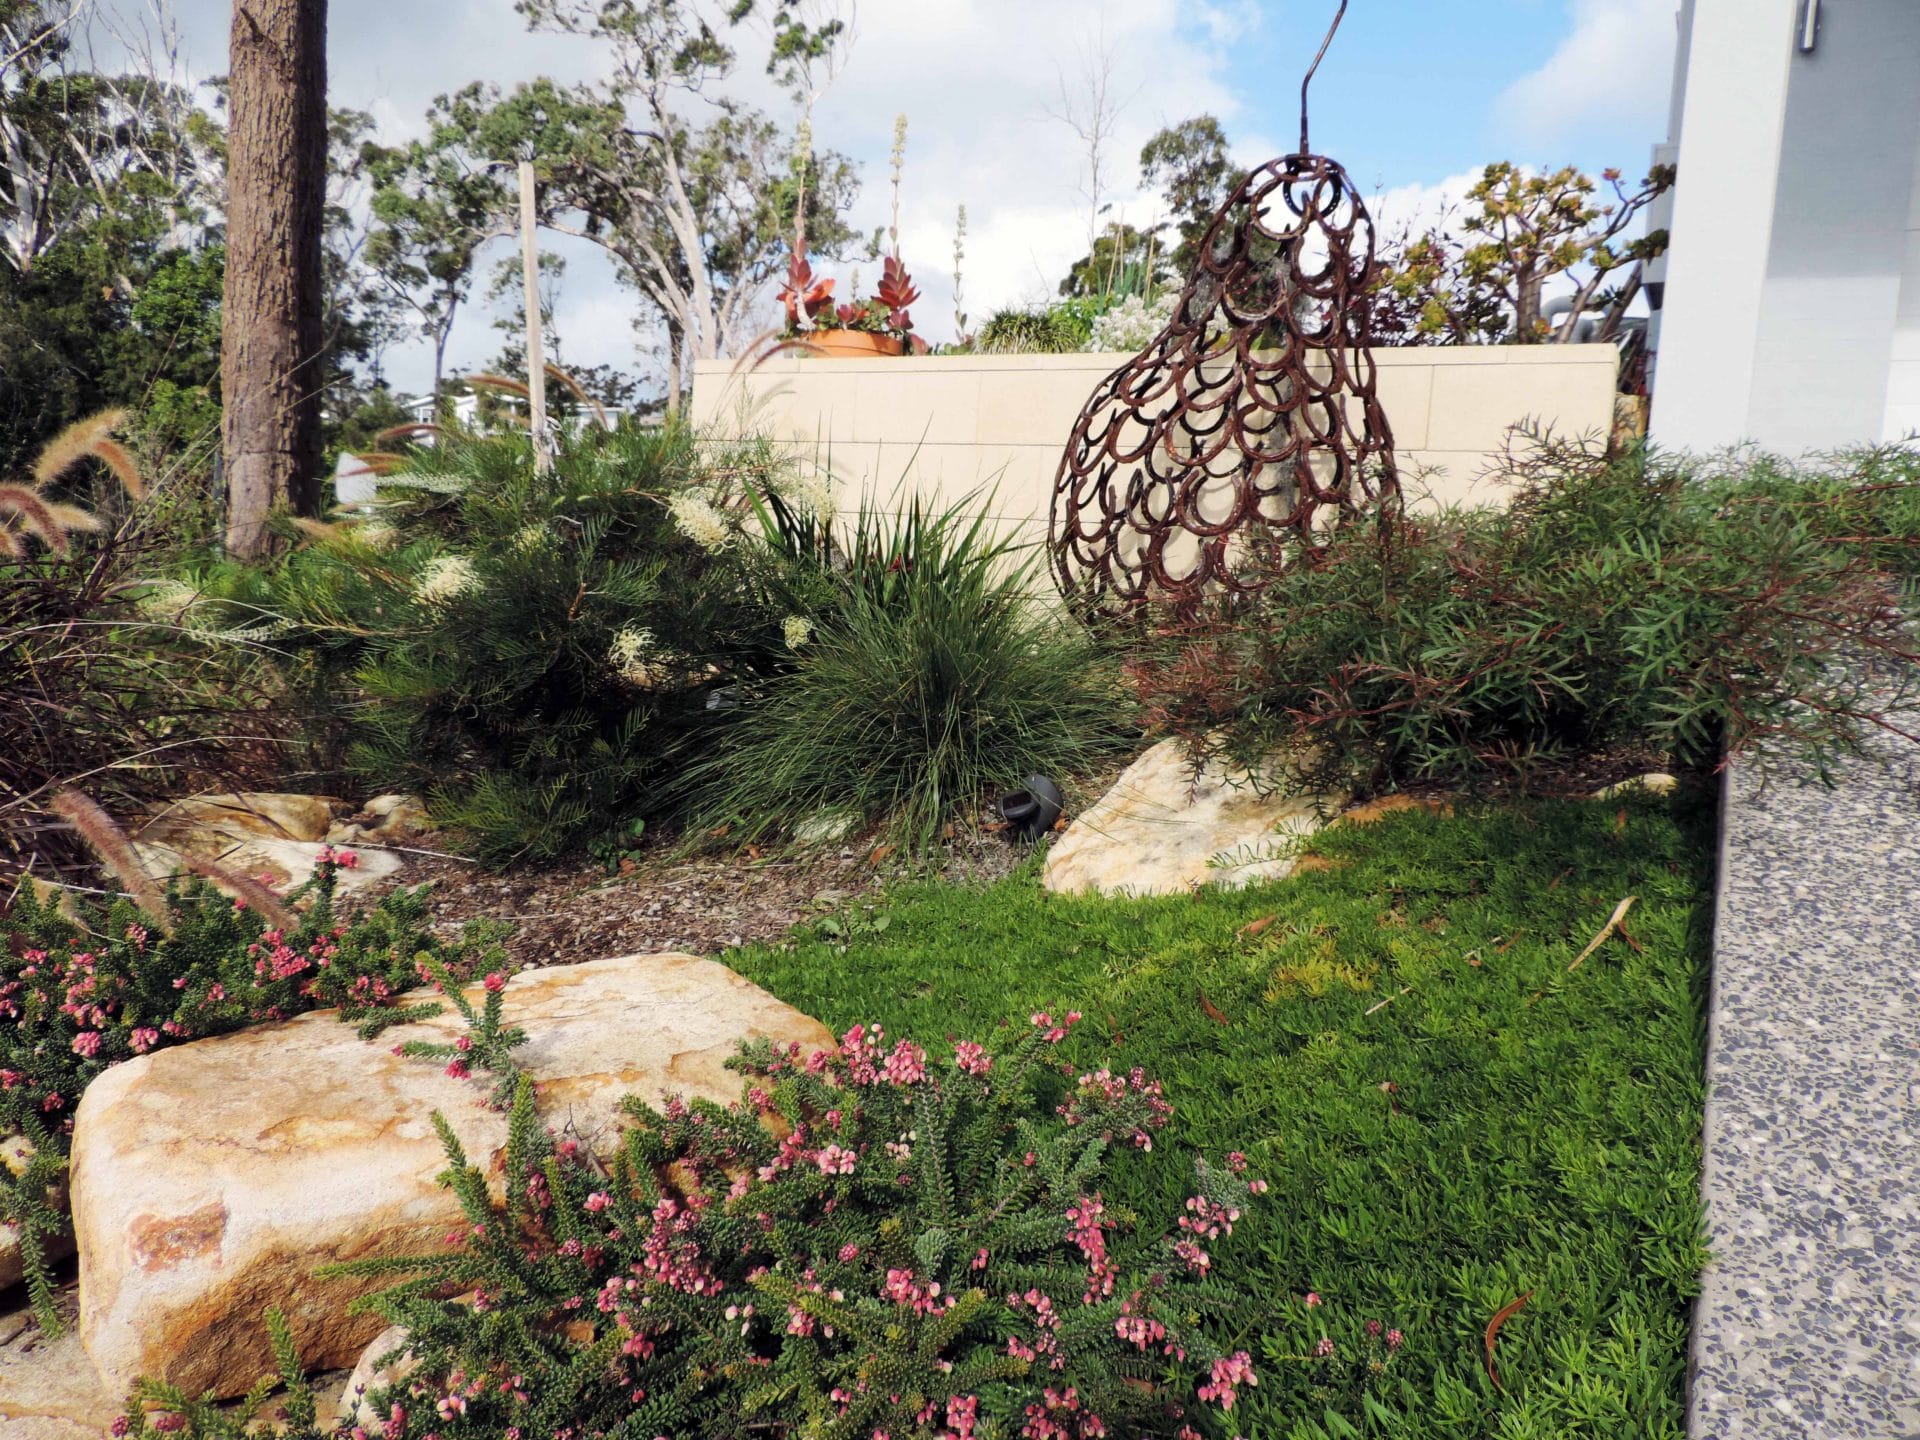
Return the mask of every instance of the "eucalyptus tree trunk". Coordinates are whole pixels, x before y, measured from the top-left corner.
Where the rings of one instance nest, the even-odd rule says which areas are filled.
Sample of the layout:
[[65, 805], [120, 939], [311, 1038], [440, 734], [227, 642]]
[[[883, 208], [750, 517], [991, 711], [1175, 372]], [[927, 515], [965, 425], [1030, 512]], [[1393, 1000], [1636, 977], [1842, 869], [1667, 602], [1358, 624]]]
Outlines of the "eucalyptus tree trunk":
[[285, 501], [301, 514], [317, 511], [320, 489], [323, 288], [322, 251], [327, 150], [325, 40], [327, 0], [234, 0], [231, 34], [227, 236], [223, 323], [223, 447], [228, 488], [227, 546], [235, 556], [259, 555], [270, 541], [264, 524], [272, 507]]

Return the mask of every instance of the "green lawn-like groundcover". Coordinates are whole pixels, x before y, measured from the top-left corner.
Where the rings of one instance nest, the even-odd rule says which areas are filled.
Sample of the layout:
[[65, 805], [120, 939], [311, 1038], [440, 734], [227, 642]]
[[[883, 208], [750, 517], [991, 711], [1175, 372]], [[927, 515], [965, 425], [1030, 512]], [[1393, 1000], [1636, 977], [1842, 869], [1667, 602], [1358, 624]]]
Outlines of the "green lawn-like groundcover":
[[[1684, 1434], [1684, 1370], [1690, 1306], [1704, 1254], [1698, 1193], [1713, 831], [1708, 796], [1398, 813], [1372, 826], [1330, 828], [1312, 847], [1332, 865], [1249, 891], [1145, 900], [1066, 899], [1042, 892], [1035, 863], [989, 889], [930, 883], [899, 887], [884, 904], [885, 926], [846, 916], [786, 946], [734, 952], [729, 964], [837, 1030], [865, 1020], [925, 1042], [991, 1036], [1042, 1007], [1085, 1011], [1069, 1059], [1144, 1069], [1164, 1081], [1176, 1115], [1153, 1155], [1127, 1160], [1106, 1198], [1165, 1217], [1189, 1194], [1191, 1152], [1245, 1151], [1273, 1190], [1223, 1249], [1224, 1275], [1253, 1298], [1228, 1346], [1251, 1350], [1262, 1377], [1230, 1419], [1246, 1437], [1678, 1437]], [[1627, 931], [1568, 968], [1628, 895]], [[1397, 1354], [1365, 1330], [1370, 1319], [1405, 1333]], [[1487, 1326], [1522, 1295], [1531, 1297], [1497, 1328], [1489, 1375]], [[1310, 1357], [1329, 1338], [1333, 1360]]]

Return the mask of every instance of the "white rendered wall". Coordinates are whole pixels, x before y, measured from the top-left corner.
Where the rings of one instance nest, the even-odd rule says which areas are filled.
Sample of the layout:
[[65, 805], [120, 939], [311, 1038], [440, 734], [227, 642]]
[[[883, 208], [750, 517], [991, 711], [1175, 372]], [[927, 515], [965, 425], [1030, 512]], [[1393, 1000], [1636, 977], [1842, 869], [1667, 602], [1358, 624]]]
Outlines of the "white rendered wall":
[[[1061, 453], [1082, 407], [1097, 385], [1128, 357], [1115, 353], [1026, 356], [963, 355], [901, 359], [780, 358], [746, 370], [727, 360], [696, 362], [690, 419], [703, 434], [722, 439], [756, 432], [783, 443], [802, 462], [825, 466], [842, 506], [868, 496], [886, 510], [911, 495], [937, 506], [977, 492], [997, 526], [1027, 541], [1044, 540]], [[1495, 503], [1505, 494], [1500, 484], [1482, 479], [1497, 469], [1510, 427], [1529, 419], [1567, 438], [1606, 439], [1612, 423], [1619, 354], [1611, 344], [1376, 348], [1378, 395], [1394, 434], [1402, 477], [1417, 501]]]
[[1690, 35], [1677, 51], [1686, 67], [1674, 207], [1651, 410], [1652, 438], [1668, 448], [1710, 451], [1747, 438], [1762, 294], [1766, 284], [1770, 233], [1798, 0], [1693, 0]]
[[1913, 0], [1823, 0], [1817, 48], [1793, 57], [1751, 391], [1745, 434], [1789, 455], [1877, 440], [1886, 434], [1888, 391], [1920, 140], [1920, 4]]
[[1904, 238], [1900, 299], [1891, 346], [1883, 438], [1890, 441], [1920, 434], [1920, 142], [1916, 142], [1910, 204]]
[[1672, 238], [1654, 384], [1652, 437], [1666, 447], [1709, 451], [1748, 440], [1791, 455], [1901, 436], [1920, 426], [1920, 77], [1920, 0], [1821, 0], [1817, 45], [1810, 54], [1797, 50], [1799, 0], [1692, 0], [1690, 43], [1682, 46], [1685, 67]]

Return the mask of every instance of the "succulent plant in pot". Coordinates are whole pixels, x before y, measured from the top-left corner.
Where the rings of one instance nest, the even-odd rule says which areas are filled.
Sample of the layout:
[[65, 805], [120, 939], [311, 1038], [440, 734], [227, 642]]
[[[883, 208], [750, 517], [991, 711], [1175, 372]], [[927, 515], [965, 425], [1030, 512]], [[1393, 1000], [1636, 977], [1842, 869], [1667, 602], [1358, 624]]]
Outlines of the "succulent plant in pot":
[[880, 284], [873, 295], [834, 306], [831, 300], [832, 279], [815, 279], [803, 257], [796, 257], [780, 295], [789, 313], [785, 339], [812, 354], [845, 357], [926, 353], [928, 346], [913, 330], [909, 307], [920, 295], [898, 258], [887, 256]]

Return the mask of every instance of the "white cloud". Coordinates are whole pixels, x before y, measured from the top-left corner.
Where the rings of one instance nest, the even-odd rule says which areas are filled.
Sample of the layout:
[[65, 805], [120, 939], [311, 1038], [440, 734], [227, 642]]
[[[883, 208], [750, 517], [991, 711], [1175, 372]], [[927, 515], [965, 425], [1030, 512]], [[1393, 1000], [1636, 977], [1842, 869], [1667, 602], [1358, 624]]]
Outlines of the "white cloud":
[[1457, 216], [1467, 192], [1480, 179], [1480, 171], [1474, 170], [1454, 175], [1433, 184], [1412, 183], [1378, 191], [1367, 198], [1368, 209], [1374, 220], [1377, 236], [1383, 241], [1405, 234], [1419, 235], [1437, 229], [1457, 231]]
[[1650, 143], [1662, 133], [1676, 40], [1677, 0], [1570, 0], [1571, 31], [1544, 64], [1510, 85], [1496, 103], [1495, 116], [1514, 142], [1532, 148], [1562, 144], [1595, 125], [1624, 125], [1644, 132]]
[[1112, 0], [1095, 7], [1012, 0], [926, 0], [863, 6], [849, 65], [818, 107], [815, 129], [820, 144], [846, 150], [864, 162], [865, 188], [851, 219], [866, 232], [887, 221], [890, 196], [885, 159], [895, 112], [905, 110], [911, 127], [902, 194], [902, 252], [923, 293], [915, 323], [937, 339], [951, 335], [952, 232], [957, 208], [966, 204], [969, 224], [964, 271], [966, 309], [976, 322], [998, 307], [1044, 297], [1087, 246], [1087, 203], [1081, 191], [1084, 151], [1070, 130], [1047, 112], [1059, 109], [1062, 71], [1072, 87], [1080, 53], [1095, 44], [1114, 54], [1113, 93], [1128, 98], [1106, 155], [1108, 218], [1136, 223], [1158, 217], [1155, 199], [1137, 189], [1137, 157], [1142, 144], [1160, 126], [1208, 111], [1220, 116], [1231, 131], [1240, 106], [1225, 84], [1221, 44], [1260, 23], [1258, 6], [1239, 0]]

